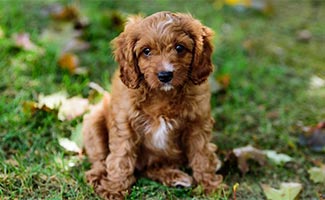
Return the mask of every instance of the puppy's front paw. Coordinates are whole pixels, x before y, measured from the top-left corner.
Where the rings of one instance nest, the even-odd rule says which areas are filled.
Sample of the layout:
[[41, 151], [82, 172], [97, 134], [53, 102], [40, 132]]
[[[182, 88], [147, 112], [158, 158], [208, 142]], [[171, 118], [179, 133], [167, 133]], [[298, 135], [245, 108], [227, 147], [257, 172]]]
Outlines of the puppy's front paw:
[[193, 176], [197, 183], [203, 187], [205, 193], [207, 194], [211, 194], [217, 191], [218, 188], [220, 187], [223, 180], [223, 177], [220, 175], [212, 173], [199, 173], [195, 172], [194, 171]]

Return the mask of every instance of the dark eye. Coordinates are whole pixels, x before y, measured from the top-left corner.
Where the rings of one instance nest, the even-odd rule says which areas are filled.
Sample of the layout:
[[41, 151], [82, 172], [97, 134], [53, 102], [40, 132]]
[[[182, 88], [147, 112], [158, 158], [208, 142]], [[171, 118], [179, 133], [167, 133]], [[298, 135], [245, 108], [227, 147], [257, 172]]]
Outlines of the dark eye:
[[184, 52], [185, 48], [183, 45], [176, 45], [175, 50], [176, 48], [177, 53], [180, 53]]
[[148, 48], [145, 48], [143, 51], [143, 53], [147, 56], [149, 56], [151, 52], [152, 51]]

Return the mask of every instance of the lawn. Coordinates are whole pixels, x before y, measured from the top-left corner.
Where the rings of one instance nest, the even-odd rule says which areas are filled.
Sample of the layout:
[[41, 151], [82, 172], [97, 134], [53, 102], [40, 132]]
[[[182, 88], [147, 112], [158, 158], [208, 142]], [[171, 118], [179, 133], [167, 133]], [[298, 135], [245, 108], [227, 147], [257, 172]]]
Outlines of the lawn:
[[[213, 59], [216, 68], [211, 80], [213, 84], [212, 97], [212, 112], [216, 121], [213, 140], [218, 146], [218, 153], [223, 161], [232, 149], [248, 145], [264, 150], [272, 150], [292, 157], [292, 161], [279, 165], [271, 163], [261, 166], [253, 161], [249, 161], [250, 170], [243, 175], [234, 163], [226, 162], [221, 172], [229, 189], [215, 195], [213, 199], [230, 199], [234, 197], [232, 186], [239, 182], [235, 195], [237, 199], [266, 199], [260, 184], [267, 184], [277, 189], [282, 182], [296, 182], [302, 184], [301, 199], [325, 199], [325, 183], [316, 183], [309, 178], [308, 170], [325, 162], [325, 150], [314, 151], [308, 146], [299, 146], [299, 139], [304, 130], [325, 120], [325, 88], [324, 83], [316, 85], [312, 80], [325, 81], [325, 2], [312, 0], [295, 1], [291, 0], [272, 1], [272, 8], [265, 11], [257, 8], [236, 7], [223, 4], [221, 0], [198, 0], [184, 1], [180, 0], [90, 1], [35, 1], [1, 0], [0, 6], [0, 185], [0, 199], [98, 199], [93, 189], [86, 184], [84, 173], [90, 166], [86, 157], [68, 151], [59, 144], [59, 138], [70, 138], [73, 133], [77, 133], [82, 120], [82, 116], [69, 120], [58, 120], [58, 110], [38, 109], [33, 105], [39, 101], [39, 94], [49, 95], [61, 91], [66, 91], [69, 97], [80, 96], [95, 102], [94, 91], [89, 85], [90, 81], [96, 83], [109, 91], [110, 85], [110, 78], [116, 66], [113, 60], [109, 42], [123, 30], [123, 21], [127, 15], [140, 13], [148, 15], [158, 11], [165, 10], [190, 13], [216, 32]], [[198, 188], [192, 189], [169, 188], [147, 179], [139, 179], [127, 199], [204, 199]], [[78, 38], [87, 43], [86, 47], [80, 48], [81, 44], [74, 46], [72, 57], [80, 60], [66, 70], [59, 61], [62, 57], [63, 48], [81, 29], [82, 33]], [[18, 44], [18, 39], [23, 33], [27, 33], [31, 42], [29, 47]], [[53, 15], [62, 6], [68, 6], [72, 9], [67, 16]], [[72, 19], [62, 22], [61, 18], [80, 19], [77, 25]]]

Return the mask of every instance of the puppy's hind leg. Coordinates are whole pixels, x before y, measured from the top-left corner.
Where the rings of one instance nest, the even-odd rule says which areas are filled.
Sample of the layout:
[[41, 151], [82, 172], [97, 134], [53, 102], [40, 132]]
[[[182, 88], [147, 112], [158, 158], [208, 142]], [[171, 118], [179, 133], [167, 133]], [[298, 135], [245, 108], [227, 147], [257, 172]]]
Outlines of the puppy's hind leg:
[[91, 184], [96, 188], [100, 182], [102, 178], [106, 177], [107, 173], [106, 172], [105, 160], [109, 152], [108, 143], [108, 136], [107, 121], [105, 117], [105, 98], [104, 101], [97, 105], [89, 114], [85, 115], [83, 123], [83, 128], [82, 130], [85, 149], [88, 156], [89, 160], [92, 164], [92, 166], [90, 170], [86, 172], [87, 181]]

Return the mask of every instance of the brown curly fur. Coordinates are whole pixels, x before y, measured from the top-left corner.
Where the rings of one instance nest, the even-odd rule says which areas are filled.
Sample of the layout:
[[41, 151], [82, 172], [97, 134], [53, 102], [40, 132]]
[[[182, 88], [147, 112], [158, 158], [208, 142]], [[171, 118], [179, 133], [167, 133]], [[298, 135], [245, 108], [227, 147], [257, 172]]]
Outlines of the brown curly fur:
[[[135, 172], [156, 181], [168, 186], [190, 186], [196, 184], [201, 184], [207, 194], [214, 192], [222, 181], [222, 176], [214, 174], [220, 162], [215, 154], [216, 146], [210, 142], [211, 132], [213, 121], [210, 114], [210, 93], [207, 78], [214, 68], [211, 62], [212, 46], [211, 41], [213, 32], [198, 21], [187, 14], [160, 12], [145, 18], [137, 16], [129, 19], [124, 31], [113, 41], [114, 53], [116, 60], [119, 64], [119, 70], [113, 77], [111, 97], [106, 96], [103, 101], [84, 118], [83, 132], [86, 151], [92, 164], [91, 169], [86, 173], [87, 181], [94, 186], [96, 192], [106, 199], [121, 199], [128, 193], [130, 188], [136, 181]], [[173, 70], [173, 79], [168, 83], [163, 83], [157, 78], [157, 73], [166, 70]], [[182, 166], [189, 166], [192, 170], [192, 176], [178, 169]], [[184, 50], [177, 52], [174, 47], [179, 44], [185, 46]], [[150, 48], [150, 55], [145, 55], [142, 51], [146, 48]]]

